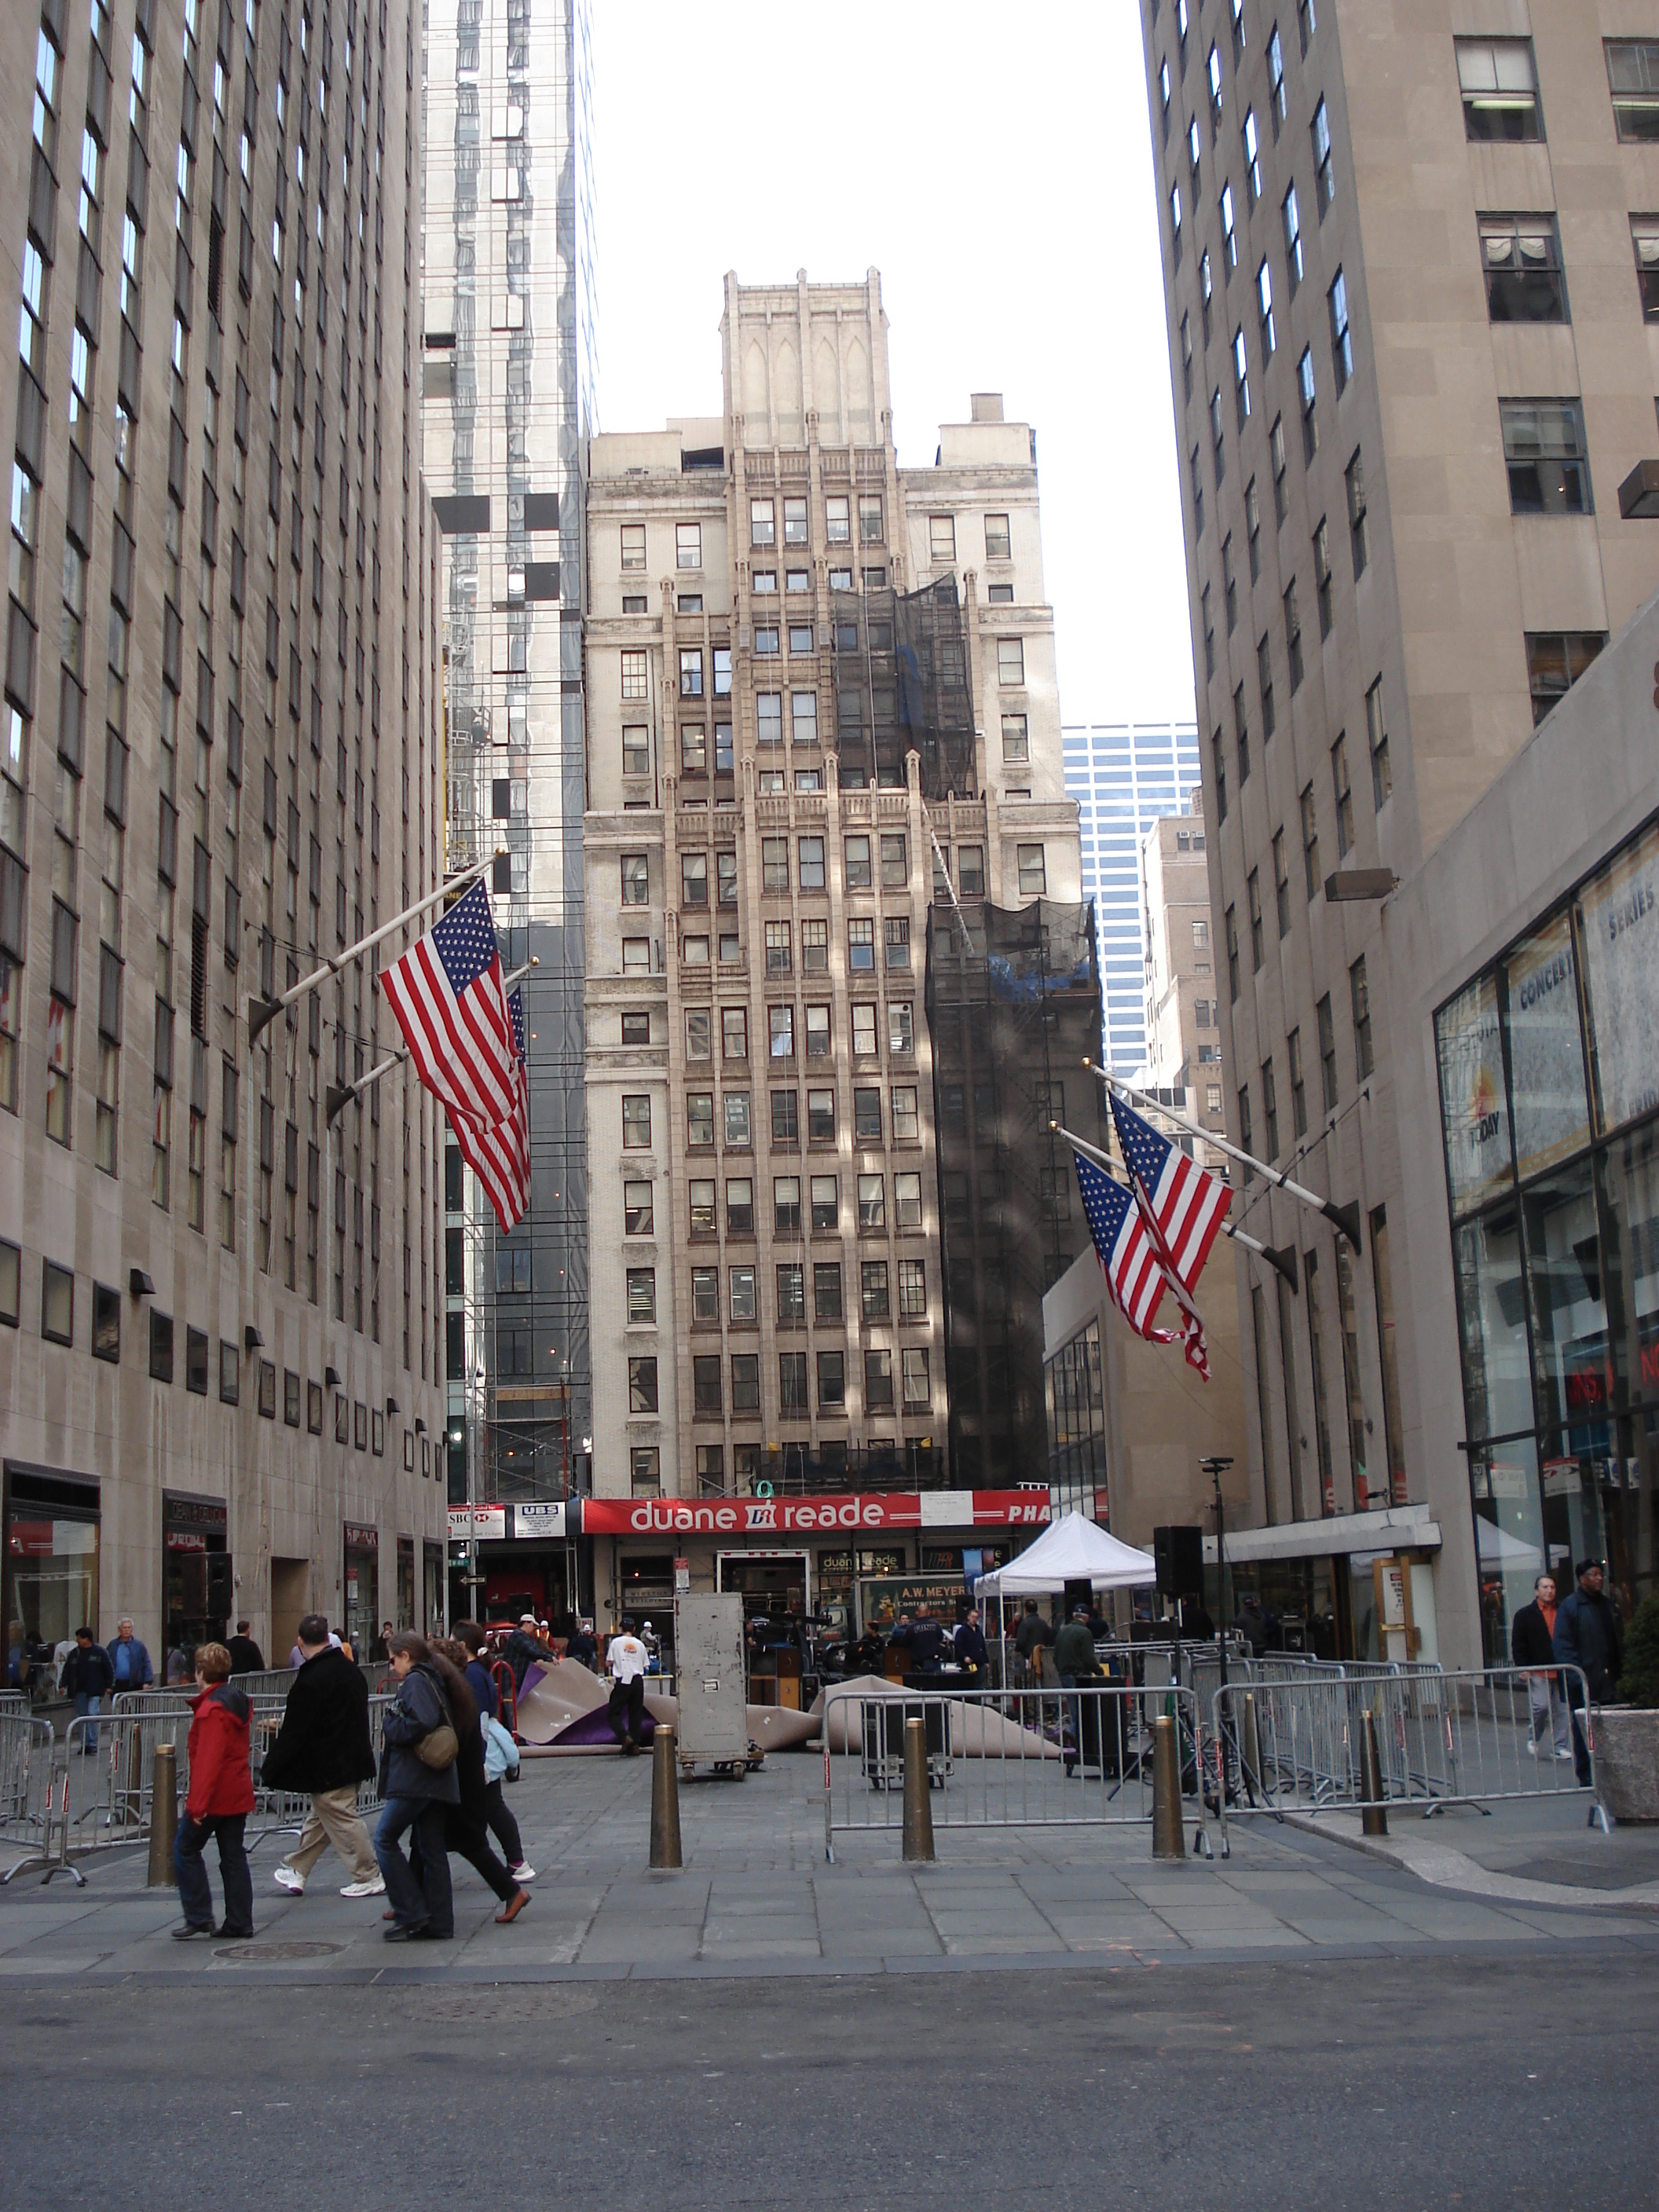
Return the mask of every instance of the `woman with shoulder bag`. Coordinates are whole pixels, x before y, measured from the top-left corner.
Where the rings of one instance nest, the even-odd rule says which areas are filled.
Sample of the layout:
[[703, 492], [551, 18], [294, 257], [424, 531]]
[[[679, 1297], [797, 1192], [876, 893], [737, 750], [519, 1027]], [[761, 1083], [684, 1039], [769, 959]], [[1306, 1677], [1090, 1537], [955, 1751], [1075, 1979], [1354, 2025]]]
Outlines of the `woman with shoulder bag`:
[[440, 1671], [457, 1726], [459, 1746], [456, 1770], [459, 1788], [459, 1803], [445, 1813], [447, 1845], [471, 1864], [494, 1892], [503, 1908], [495, 1917], [499, 1924], [510, 1924], [530, 1902], [529, 1893], [492, 1851], [486, 1830], [489, 1810], [489, 1791], [485, 1768], [486, 1756], [482, 1717], [461, 1666], [467, 1654], [459, 1640], [437, 1640], [432, 1647], [433, 1663]]
[[[459, 1740], [449, 1690], [424, 1638], [405, 1631], [392, 1638], [388, 1652], [397, 1694], [385, 1713], [380, 1785], [384, 1802], [374, 1839], [376, 1859], [386, 1881], [392, 1918], [385, 1940], [440, 1939], [453, 1935], [453, 1898], [446, 1844], [446, 1808], [459, 1806], [461, 1795], [457, 1768]], [[401, 1848], [400, 1838], [411, 1829], [421, 1867], [418, 1876]]]

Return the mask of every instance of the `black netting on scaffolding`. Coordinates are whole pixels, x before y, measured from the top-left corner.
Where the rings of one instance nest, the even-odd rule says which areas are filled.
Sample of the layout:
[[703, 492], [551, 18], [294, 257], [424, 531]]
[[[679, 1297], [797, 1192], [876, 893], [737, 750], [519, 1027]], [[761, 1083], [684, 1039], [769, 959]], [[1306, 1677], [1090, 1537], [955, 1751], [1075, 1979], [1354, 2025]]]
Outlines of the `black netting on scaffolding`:
[[975, 725], [963, 617], [952, 578], [908, 595], [884, 589], [830, 595], [836, 724], [829, 741], [839, 755], [839, 777], [842, 787], [903, 787], [906, 756], [914, 749], [920, 756], [922, 796], [929, 799], [971, 795], [975, 786]]
[[1091, 1241], [1066, 1147], [1051, 1121], [1105, 1146], [1108, 1115], [1100, 1083], [1081, 1063], [1099, 1053], [1101, 987], [1091, 906], [1042, 901], [1012, 911], [982, 903], [931, 908], [926, 1003], [933, 1060], [952, 1481], [963, 1488], [1047, 1481], [1049, 1466], [1044, 1399], [1042, 1296]]

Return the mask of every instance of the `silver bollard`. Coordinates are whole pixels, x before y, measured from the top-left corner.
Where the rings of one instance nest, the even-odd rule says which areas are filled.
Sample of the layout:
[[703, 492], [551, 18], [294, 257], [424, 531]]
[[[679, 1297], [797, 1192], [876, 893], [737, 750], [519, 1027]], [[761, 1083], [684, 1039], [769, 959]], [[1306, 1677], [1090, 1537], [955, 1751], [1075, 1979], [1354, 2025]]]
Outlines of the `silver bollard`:
[[649, 1865], [652, 1869], [677, 1870], [683, 1865], [678, 1803], [678, 1773], [676, 1755], [676, 1729], [659, 1723], [653, 1730], [651, 1825]]
[[921, 1717], [907, 1718], [904, 1726], [903, 1780], [903, 1829], [902, 1859], [907, 1863], [933, 1863], [936, 1857], [932, 1822], [925, 1723]]
[[172, 1743], [158, 1743], [155, 1748], [152, 1779], [150, 1837], [146, 1887], [177, 1887], [173, 1855], [178, 1821], [176, 1749]]

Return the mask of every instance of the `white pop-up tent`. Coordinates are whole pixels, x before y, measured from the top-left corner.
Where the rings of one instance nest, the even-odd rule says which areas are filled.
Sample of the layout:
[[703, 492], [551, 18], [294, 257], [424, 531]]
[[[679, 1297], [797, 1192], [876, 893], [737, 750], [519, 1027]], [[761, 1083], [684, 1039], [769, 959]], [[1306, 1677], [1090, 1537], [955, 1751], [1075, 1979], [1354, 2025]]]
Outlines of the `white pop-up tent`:
[[1033, 1544], [1003, 1567], [980, 1577], [975, 1588], [981, 1599], [1060, 1592], [1068, 1583], [1087, 1581], [1096, 1589], [1141, 1587], [1156, 1579], [1156, 1565], [1152, 1555], [1127, 1546], [1074, 1510], [1052, 1523]]

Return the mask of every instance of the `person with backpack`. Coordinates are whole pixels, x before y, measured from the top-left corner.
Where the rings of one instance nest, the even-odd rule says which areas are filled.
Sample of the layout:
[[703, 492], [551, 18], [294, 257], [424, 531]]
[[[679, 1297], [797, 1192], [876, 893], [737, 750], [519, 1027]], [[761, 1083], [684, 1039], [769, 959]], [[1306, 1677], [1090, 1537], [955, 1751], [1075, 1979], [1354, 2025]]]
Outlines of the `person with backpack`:
[[[391, 1904], [392, 1921], [384, 1931], [386, 1941], [440, 1940], [453, 1933], [453, 1904], [447, 1848], [445, 1810], [461, 1802], [457, 1763], [459, 1739], [448, 1689], [424, 1638], [410, 1630], [392, 1636], [388, 1651], [396, 1697], [384, 1714], [380, 1788], [384, 1805], [374, 1838], [374, 1851]], [[414, 1829], [422, 1869], [418, 1879], [401, 1846], [401, 1838]]]
[[495, 1894], [502, 1908], [496, 1917], [499, 1924], [510, 1924], [531, 1901], [521, 1882], [501, 1863], [490, 1847], [486, 1828], [489, 1811], [484, 1734], [486, 1725], [462, 1668], [466, 1656], [464, 1644], [441, 1638], [430, 1646], [432, 1659], [443, 1680], [458, 1733], [457, 1774], [460, 1802], [444, 1814], [447, 1844], [472, 1865]]

